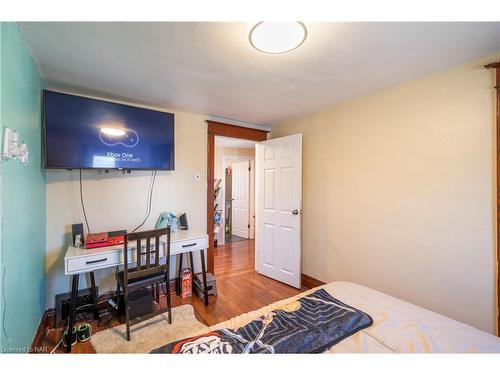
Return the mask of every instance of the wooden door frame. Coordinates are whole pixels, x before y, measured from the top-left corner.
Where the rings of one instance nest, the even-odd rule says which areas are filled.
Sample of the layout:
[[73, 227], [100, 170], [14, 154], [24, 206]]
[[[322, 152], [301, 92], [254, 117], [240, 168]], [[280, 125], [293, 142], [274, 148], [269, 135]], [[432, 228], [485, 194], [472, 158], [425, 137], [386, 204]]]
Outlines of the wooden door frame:
[[214, 273], [214, 227], [213, 216], [214, 210], [213, 206], [214, 198], [214, 172], [215, 150], [215, 136], [221, 136], [233, 138], [250, 140], [259, 142], [267, 140], [269, 131], [244, 127], [210, 120], [206, 120], [207, 126], [207, 232], [209, 241], [207, 255], [208, 272]]
[[496, 82], [495, 86], [496, 92], [496, 181], [496, 231], [497, 267], [497, 335], [500, 336], [500, 60], [486, 65], [485, 68], [490, 69], [496, 69]]

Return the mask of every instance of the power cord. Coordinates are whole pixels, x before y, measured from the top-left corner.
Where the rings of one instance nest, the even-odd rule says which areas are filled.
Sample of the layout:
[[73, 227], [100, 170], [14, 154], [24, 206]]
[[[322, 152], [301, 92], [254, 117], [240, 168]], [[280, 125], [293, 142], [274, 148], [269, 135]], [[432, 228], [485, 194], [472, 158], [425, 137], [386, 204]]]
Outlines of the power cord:
[[4, 264], [2, 267], [2, 299], [3, 305], [2, 324], [2, 328], [4, 336], [8, 339], [10, 343], [11, 339], [9, 335], [7, 334], [5, 322], [6, 319], [7, 305], [5, 294], [5, 285], [6, 269]]
[[85, 223], [87, 228], [87, 232], [90, 233], [91, 233], [89, 226], [85, 208], [83, 196], [82, 177], [82, 169], [80, 169], [79, 172], [79, 181], [80, 193], [80, 197], [82, 209], [84, 215]]
[[[91, 338], [92, 334], [92, 326], [88, 323], [81, 323], [83, 324], [76, 325], [77, 334], [78, 336], [78, 330], [79, 332], [81, 326], [88, 326], [89, 330], [87, 338], [82, 340], [77, 336], [77, 341], [79, 342], [83, 342], [87, 341]], [[64, 342], [65, 333], [67, 332], [67, 329], [63, 329], [62, 335], [60, 340], [52, 350], [49, 354], [54, 354], [60, 345], [60, 344]]]
[[152, 173], [150, 183], [150, 187], [148, 195], [148, 206], [146, 215], [142, 223], [133, 230], [131, 231], [133, 232], [137, 231], [140, 228], [145, 224], [147, 220], [150, 215], [152, 208], [152, 199], [155, 182], [157, 171], [158, 170], [154, 170]]
[[62, 336], [60, 340], [53, 349], [50, 353], [50, 354], [54, 354], [61, 343], [63, 342], [64, 336], [65, 331], [63, 331]]

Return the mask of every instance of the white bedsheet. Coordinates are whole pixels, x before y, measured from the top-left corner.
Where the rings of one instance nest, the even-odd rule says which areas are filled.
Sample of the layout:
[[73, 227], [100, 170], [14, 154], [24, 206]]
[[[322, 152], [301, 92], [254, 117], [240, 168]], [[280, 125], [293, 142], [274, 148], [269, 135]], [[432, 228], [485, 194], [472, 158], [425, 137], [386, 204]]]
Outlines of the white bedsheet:
[[282, 305], [297, 299], [318, 289], [323, 288], [336, 298], [369, 314], [374, 321], [373, 325], [347, 338], [331, 348], [329, 353], [448, 353], [489, 352], [500, 353], [500, 338], [462, 323], [379, 292], [357, 284], [346, 282], [335, 282], [307, 291], [297, 296], [274, 303], [262, 308], [210, 327], [209, 330], [224, 328], [236, 329], [247, 324], [254, 319]]

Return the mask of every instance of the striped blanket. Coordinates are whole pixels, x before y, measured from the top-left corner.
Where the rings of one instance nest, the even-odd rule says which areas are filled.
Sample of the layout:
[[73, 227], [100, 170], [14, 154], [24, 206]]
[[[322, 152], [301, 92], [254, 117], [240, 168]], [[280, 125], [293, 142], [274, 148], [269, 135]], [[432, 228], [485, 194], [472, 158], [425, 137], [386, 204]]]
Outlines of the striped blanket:
[[222, 329], [167, 344], [152, 351], [152, 353], [297, 353], [319, 353], [327, 350], [340, 341], [369, 326], [373, 323], [370, 316], [359, 310], [347, 305], [336, 299], [322, 288], [289, 304], [280, 307], [236, 330]]

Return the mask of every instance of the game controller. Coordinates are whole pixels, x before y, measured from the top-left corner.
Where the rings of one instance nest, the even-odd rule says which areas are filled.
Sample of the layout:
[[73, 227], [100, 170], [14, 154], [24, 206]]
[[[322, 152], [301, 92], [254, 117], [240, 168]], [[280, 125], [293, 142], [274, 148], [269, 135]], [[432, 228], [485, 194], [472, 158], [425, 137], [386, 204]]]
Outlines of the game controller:
[[107, 146], [111, 146], [122, 145], [129, 148], [135, 147], [139, 142], [139, 137], [137, 132], [132, 129], [123, 129], [122, 132], [124, 134], [108, 134], [102, 131], [99, 132], [99, 137], [102, 143]]

